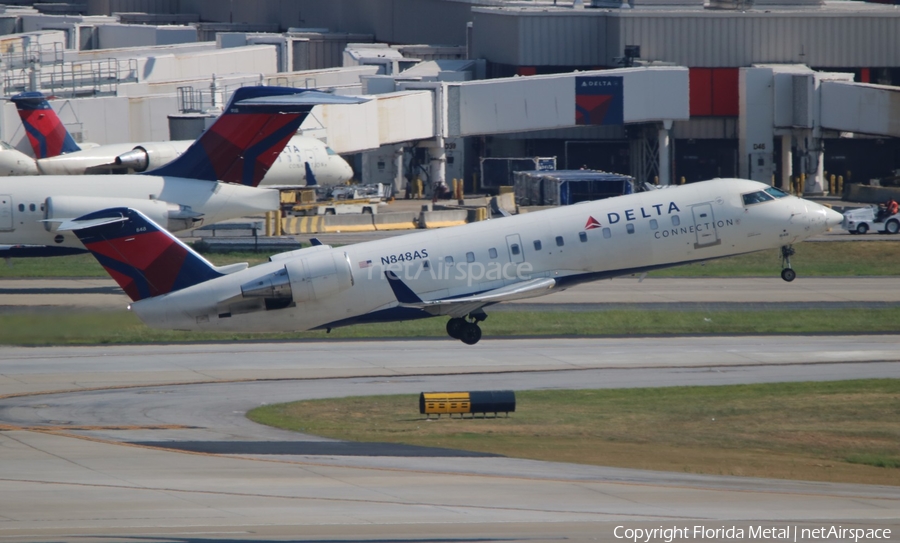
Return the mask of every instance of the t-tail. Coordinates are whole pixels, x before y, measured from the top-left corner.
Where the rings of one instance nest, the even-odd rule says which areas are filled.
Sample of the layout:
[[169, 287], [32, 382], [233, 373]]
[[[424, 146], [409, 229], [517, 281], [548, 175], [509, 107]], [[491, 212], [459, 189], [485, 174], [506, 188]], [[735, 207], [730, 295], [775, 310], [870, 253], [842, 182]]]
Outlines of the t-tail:
[[137, 301], [179, 290], [219, 277], [234, 270], [216, 267], [161, 227], [138, 211], [128, 208], [112, 208], [91, 213], [62, 224], [59, 230], [72, 230], [85, 246], [133, 301]]
[[21, 93], [11, 97], [11, 101], [15, 104], [32, 148], [37, 159], [52, 157], [81, 150], [69, 133], [42, 93], [34, 91]]
[[236, 183], [256, 187], [315, 105], [324, 104], [355, 104], [367, 101], [363, 98], [336, 96], [322, 92], [282, 87], [244, 87], [236, 90], [221, 116], [178, 158], [160, 168], [144, 173], [148, 175], [180, 177]]

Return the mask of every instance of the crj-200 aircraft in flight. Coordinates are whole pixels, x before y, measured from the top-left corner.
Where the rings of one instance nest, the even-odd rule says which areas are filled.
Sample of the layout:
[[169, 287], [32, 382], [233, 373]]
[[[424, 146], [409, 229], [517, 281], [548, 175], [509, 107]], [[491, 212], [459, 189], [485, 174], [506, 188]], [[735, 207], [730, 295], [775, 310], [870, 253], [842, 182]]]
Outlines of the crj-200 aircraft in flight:
[[[16, 106], [35, 156], [35, 160], [12, 148], [0, 149], [0, 175], [79, 175], [86, 174], [143, 172], [161, 167], [182, 154], [193, 144], [194, 140], [134, 143], [117, 143], [81, 149], [71, 136], [43, 94], [39, 92], [24, 92], [9, 98]], [[265, 186], [313, 186], [329, 187], [348, 182], [353, 176], [353, 170], [347, 162], [323, 142], [315, 138], [294, 135], [286, 145], [259, 184]], [[236, 175], [219, 181], [241, 183], [242, 179]]]
[[[237, 90], [222, 115], [184, 154], [160, 168], [140, 174], [116, 176], [105, 175], [16, 177], [0, 179], [0, 257], [53, 256], [84, 252], [84, 247], [74, 235], [58, 228], [61, 224], [91, 212], [121, 206], [136, 209], [170, 230], [179, 230], [279, 208], [279, 191], [256, 187], [309, 112], [317, 104], [329, 103], [354, 104], [366, 99], [336, 96], [319, 92], [277, 87], [245, 87]], [[239, 179], [240, 184], [218, 182], [222, 179]]]
[[752, 180], [719, 179], [498, 219], [335, 248], [321, 245], [276, 255], [269, 262], [226, 275], [139, 212], [124, 208], [110, 209], [86, 215], [68, 225], [133, 300], [129, 307], [151, 328], [257, 332], [324, 329], [357, 323], [406, 320], [447, 315], [447, 334], [470, 345], [479, 342], [485, 307], [501, 302], [545, 295], [580, 283], [772, 248], [781, 247], [784, 261], [783, 278], [790, 282], [796, 276], [790, 264], [791, 245], [840, 224], [843, 216], [827, 208]]

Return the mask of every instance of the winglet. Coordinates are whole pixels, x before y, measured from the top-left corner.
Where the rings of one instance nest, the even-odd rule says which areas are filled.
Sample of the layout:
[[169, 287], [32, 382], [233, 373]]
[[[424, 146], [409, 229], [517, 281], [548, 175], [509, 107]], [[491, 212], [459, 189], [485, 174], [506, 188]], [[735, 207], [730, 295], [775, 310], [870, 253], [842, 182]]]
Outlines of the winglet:
[[306, 186], [317, 186], [318, 184], [317, 180], [309, 163], [310, 162], [305, 162]]
[[11, 101], [15, 104], [36, 158], [47, 158], [81, 150], [41, 92], [32, 91], [21, 93], [11, 97]]
[[111, 208], [87, 214], [66, 224], [133, 301], [161, 295], [189, 287], [223, 275], [220, 270], [137, 210], [126, 208]]
[[364, 98], [336, 96], [322, 92], [284, 87], [243, 87], [236, 90], [221, 116], [179, 157], [158, 169], [144, 173], [149, 175], [182, 177], [212, 181], [232, 182], [256, 187], [314, 106], [326, 104], [356, 104], [369, 100]]
[[385, 271], [385, 275], [394, 294], [400, 304], [419, 304], [423, 303], [422, 299], [415, 294], [393, 271]]

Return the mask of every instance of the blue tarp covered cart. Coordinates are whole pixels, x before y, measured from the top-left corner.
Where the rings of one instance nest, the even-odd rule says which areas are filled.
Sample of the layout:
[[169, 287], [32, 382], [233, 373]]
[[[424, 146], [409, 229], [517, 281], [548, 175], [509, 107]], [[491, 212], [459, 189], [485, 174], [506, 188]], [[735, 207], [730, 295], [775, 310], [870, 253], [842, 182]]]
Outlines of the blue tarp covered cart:
[[584, 201], [597, 200], [634, 192], [634, 182], [631, 176], [594, 170], [557, 170], [555, 171], [521, 171], [515, 173], [515, 187], [516, 203], [521, 206], [542, 206], [569, 205]]

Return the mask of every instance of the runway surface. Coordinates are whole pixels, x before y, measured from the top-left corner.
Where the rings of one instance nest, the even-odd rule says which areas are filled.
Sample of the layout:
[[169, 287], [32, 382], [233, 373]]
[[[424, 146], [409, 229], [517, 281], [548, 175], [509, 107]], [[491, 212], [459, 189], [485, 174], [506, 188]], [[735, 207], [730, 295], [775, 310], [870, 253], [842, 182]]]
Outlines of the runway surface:
[[[130, 541], [222, 541], [618, 541], [615, 528], [691, 527], [816, 526], [890, 527], [900, 534], [900, 489], [895, 487], [797, 482], [560, 464], [495, 457], [465, 457], [399, 448], [367, 457], [363, 447], [263, 427], [247, 421], [243, 412], [260, 404], [299, 399], [460, 388], [562, 389], [900, 377], [900, 336], [778, 337], [653, 339], [574, 339], [485, 340], [471, 348], [452, 341], [372, 341], [56, 348], [3, 348], [0, 352], [0, 480], [0, 541]], [[219, 454], [182, 452], [135, 444], [175, 445], [217, 443]]]

